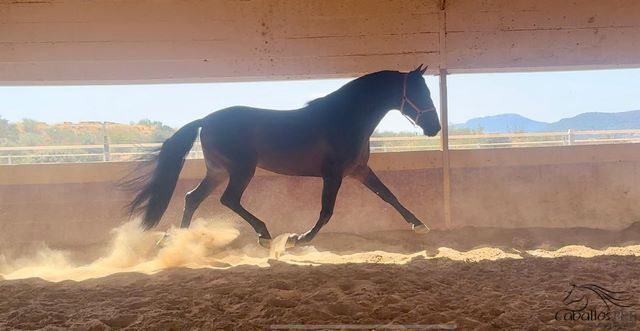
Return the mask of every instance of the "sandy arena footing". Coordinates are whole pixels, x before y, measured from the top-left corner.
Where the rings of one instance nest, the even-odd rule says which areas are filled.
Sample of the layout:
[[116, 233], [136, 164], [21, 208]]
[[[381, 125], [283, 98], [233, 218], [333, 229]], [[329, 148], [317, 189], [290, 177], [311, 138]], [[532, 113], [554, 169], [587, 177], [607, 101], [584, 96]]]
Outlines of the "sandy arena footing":
[[[73, 263], [73, 254], [51, 249], [42, 249], [28, 259], [3, 259], [1, 272], [6, 279], [0, 281], [0, 329], [29, 329], [46, 328], [106, 330], [123, 328], [140, 329], [234, 329], [243, 330], [284, 329], [390, 329], [403, 326], [419, 329], [498, 329], [543, 330], [608, 328], [637, 329], [640, 305], [640, 246], [632, 241], [636, 226], [622, 232], [574, 231], [576, 245], [567, 245], [560, 233], [557, 238], [543, 230], [460, 229], [453, 231], [434, 231], [425, 239], [403, 231], [365, 237], [341, 234], [323, 234], [314, 245], [279, 253], [278, 259], [232, 227], [199, 222], [190, 231], [176, 232], [169, 244], [158, 250], [153, 249], [154, 235], [138, 233], [125, 225], [117, 232], [109, 249], [87, 263]], [[595, 284], [607, 289], [615, 305], [599, 300], [596, 293], [582, 292], [592, 300], [583, 311], [565, 300], [570, 290], [585, 284]], [[440, 246], [440, 240], [448, 240], [450, 247]]]

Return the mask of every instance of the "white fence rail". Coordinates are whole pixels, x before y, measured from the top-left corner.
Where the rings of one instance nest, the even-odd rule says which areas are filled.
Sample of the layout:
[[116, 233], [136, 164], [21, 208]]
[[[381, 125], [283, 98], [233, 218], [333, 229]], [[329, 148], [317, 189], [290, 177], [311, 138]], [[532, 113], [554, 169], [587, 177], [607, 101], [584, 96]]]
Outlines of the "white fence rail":
[[[522, 147], [597, 144], [628, 143], [635, 143], [640, 142], [640, 130], [604, 130], [574, 131], [570, 130], [562, 132], [520, 133], [449, 135], [449, 144], [451, 149], [476, 149]], [[39, 163], [66, 163], [89, 162], [127, 161], [142, 158], [150, 152], [160, 147], [161, 143], [119, 144], [110, 144], [106, 143], [101, 145], [75, 145], [0, 147], [0, 165]], [[371, 152], [385, 152], [427, 150], [440, 150], [440, 137], [413, 136], [392, 137], [371, 137]], [[201, 147], [197, 141], [187, 158], [203, 158]]]

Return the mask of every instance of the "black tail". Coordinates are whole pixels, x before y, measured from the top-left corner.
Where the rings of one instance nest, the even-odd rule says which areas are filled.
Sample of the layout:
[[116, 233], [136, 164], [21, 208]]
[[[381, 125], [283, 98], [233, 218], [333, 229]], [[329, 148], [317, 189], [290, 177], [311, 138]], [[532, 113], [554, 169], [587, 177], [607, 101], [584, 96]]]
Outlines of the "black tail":
[[190, 151], [197, 136], [202, 120], [196, 120], [179, 129], [176, 133], [165, 141], [159, 151], [154, 156], [151, 162], [155, 167], [150, 171], [137, 178], [130, 179], [126, 185], [131, 186], [137, 183], [143, 185], [127, 208], [132, 216], [141, 212], [144, 213], [141, 226], [146, 230], [153, 228], [158, 224], [170, 201], [184, 163], [185, 155]]

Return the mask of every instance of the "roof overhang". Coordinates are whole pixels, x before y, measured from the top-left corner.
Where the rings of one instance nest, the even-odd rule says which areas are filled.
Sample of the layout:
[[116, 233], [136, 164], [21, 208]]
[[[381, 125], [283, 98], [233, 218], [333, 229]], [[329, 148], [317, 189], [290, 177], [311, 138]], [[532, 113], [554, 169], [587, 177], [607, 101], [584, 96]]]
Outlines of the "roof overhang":
[[348, 0], [344, 1], [268, 0], [96, 1], [76, 0], [0, 1], [0, 85], [36, 84], [57, 84], [224, 81], [344, 77], [385, 69], [409, 70], [424, 62], [433, 70], [445, 68], [451, 72], [481, 72], [626, 67], [640, 67], [640, 0], [538, 0], [534, 1], [520, 0]]

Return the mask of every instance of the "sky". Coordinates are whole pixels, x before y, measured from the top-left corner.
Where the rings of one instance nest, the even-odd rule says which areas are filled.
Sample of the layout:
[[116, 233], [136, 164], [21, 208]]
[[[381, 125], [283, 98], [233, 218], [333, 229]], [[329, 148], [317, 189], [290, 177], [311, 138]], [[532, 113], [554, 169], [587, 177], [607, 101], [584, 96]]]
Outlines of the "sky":
[[[351, 79], [318, 80], [235, 83], [162, 84], [66, 86], [0, 86], [0, 116], [13, 122], [28, 118], [50, 123], [89, 121], [106, 121], [124, 123], [134, 122], [145, 118], [161, 121], [176, 128], [216, 110], [235, 105], [242, 105], [283, 110], [301, 107], [308, 101], [332, 92]], [[539, 121], [551, 122], [586, 112], [613, 112], [640, 110], [640, 69], [619, 69], [613, 70], [568, 71], [562, 72], [472, 74], [453, 74], [448, 77], [449, 109], [449, 123], [463, 123], [472, 118], [507, 113], [515, 113]], [[391, 111], [377, 128], [382, 131], [418, 131], [397, 111]], [[438, 76], [424, 76], [435, 104], [439, 110]]]

